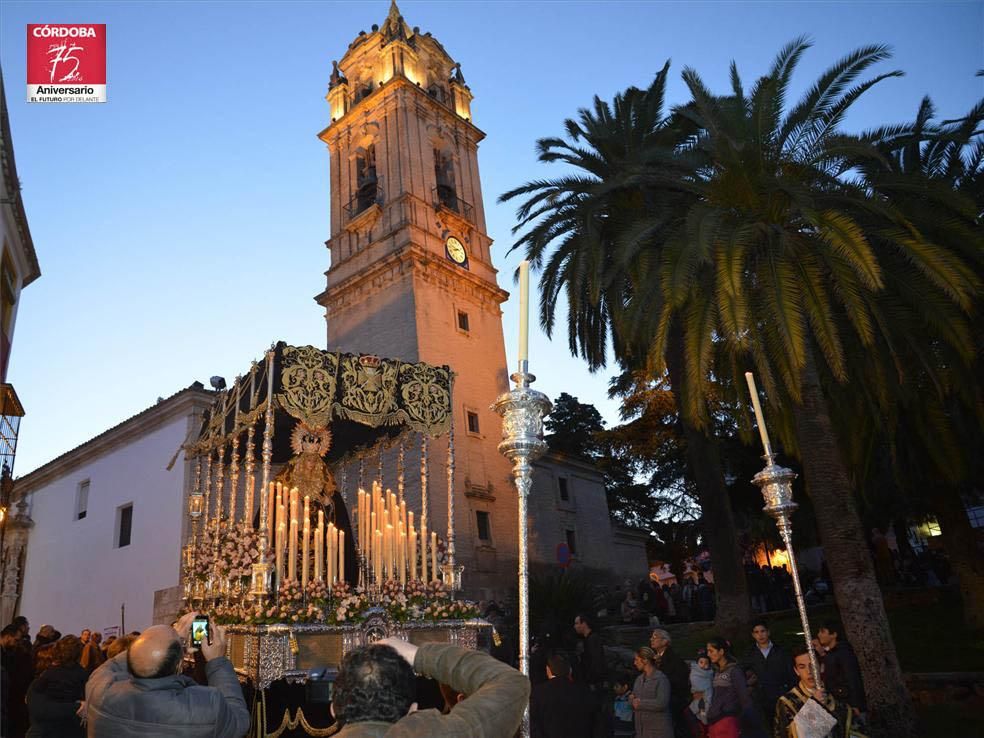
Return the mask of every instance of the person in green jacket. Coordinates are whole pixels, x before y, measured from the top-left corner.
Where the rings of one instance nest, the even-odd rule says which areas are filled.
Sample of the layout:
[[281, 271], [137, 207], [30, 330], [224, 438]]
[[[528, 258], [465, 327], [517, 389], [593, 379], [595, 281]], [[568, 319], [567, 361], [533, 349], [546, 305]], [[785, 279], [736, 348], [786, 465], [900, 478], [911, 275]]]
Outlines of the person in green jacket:
[[[346, 654], [334, 685], [331, 712], [342, 726], [337, 738], [417, 737], [450, 738], [454, 737], [513, 738], [520, 724], [529, 699], [530, 683], [524, 675], [484, 653], [446, 644], [426, 644], [419, 647], [397, 638], [390, 638]], [[416, 711], [415, 672], [434, 679], [467, 696], [446, 715], [435, 709]]]

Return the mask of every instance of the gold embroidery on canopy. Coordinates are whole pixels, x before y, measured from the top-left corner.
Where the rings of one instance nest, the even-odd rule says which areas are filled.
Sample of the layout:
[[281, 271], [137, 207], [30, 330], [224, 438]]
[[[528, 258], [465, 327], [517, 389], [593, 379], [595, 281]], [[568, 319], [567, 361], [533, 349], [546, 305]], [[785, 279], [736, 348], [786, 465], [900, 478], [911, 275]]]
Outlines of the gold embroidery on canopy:
[[341, 394], [340, 401], [333, 406], [338, 416], [372, 426], [397, 424], [400, 420], [396, 394], [398, 368], [396, 363], [382, 360], [374, 356], [345, 356], [341, 362], [340, 374]]
[[446, 430], [449, 423], [451, 372], [446, 369], [440, 369], [424, 364], [401, 364], [399, 374], [402, 398], [408, 422], [413, 427], [433, 433], [437, 429]]
[[331, 419], [332, 403], [335, 393], [338, 368], [338, 354], [328, 353], [311, 346], [297, 347], [285, 346], [282, 355], [281, 382], [282, 392], [276, 395], [277, 401], [288, 414], [312, 427], [327, 427]]

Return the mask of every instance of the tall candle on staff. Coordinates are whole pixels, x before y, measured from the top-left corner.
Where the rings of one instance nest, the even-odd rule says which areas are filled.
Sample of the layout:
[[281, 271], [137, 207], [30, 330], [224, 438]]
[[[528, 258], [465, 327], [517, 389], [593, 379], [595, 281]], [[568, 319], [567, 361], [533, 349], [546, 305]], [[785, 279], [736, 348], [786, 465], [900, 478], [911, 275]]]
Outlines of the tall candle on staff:
[[772, 457], [772, 451], [767, 429], [765, 424], [754, 377], [751, 372], [746, 372], [745, 377], [751, 396], [759, 432], [760, 436], [766, 456]]
[[519, 278], [520, 300], [519, 308], [520, 316], [519, 349], [519, 362], [528, 361], [529, 306], [529, 260], [523, 260], [519, 266]]

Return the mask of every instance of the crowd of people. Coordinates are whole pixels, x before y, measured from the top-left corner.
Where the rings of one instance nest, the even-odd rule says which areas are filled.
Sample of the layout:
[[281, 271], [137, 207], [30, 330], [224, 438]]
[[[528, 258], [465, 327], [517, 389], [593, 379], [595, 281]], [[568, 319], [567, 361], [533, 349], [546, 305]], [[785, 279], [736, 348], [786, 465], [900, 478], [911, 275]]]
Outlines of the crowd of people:
[[[189, 650], [192, 623], [197, 614], [192, 611], [171, 626], [158, 625], [101, 643], [101, 634], [87, 630], [78, 635], [63, 635], [45, 624], [32, 644], [28, 620], [20, 616], [2, 630], [2, 714], [0, 738], [171, 738], [243, 738], [251, 728], [251, 715], [238, 679], [226, 654], [226, 637], [223, 627], [212, 623], [198, 655]], [[340, 725], [340, 738], [385, 736], [395, 729], [403, 736], [483, 735], [492, 738], [512, 738], [518, 730], [529, 695], [529, 680], [518, 671], [487, 654], [448, 644], [429, 644], [419, 647], [396, 638], [347, 652], [340, 667], [329, 709]], [[417, 709], [417, 674], [437, 680], [447, 698], [442, 709]], [[197, 666], [203, 668], [197, 679], [191, 676]]]
[[648, 625], [652, 623], [667, 623], [712, 620], [716, 612], [714, 584], [700, 572], [694, 577], [687, 577], [682, 585], [675, 581], [661, 584], [657, 572], [644, 577], [634, 587], [630, 580], [621, 585], [614, 585], [603, 597], [604, 601], [599, 610], [603, 609], [626, 624]]
[[712, 637], [689, 663], [673, 649], [671, 633], [659, 627], [651, 631], [649, 644], [634, 650], [633, 672], [608, 672], [604, 646], [590, 614], [577, 615], [573, 625], [579, 640], [572, 659], [559, 652], [542, 653], [532, 659], [530, 715], [532, 738], [795, 738], [797, 717], [806, 706], [823, 711], [829, 720], [831, 738], [850, 738], [863, 722], [865, 703], [858, 662], [849, 643], [843, 641], [841, 624], [833, 621], [823, 623], [813, 644], [821, 662], [822, 684], [815, 683], [805, 642], [790, 652], [772, 641], [767, 623], [763, 619], [753, 623], [750, 646], [737, 659], [728, 640]]
[[[715, 636], [689, 662], [673, 649], [671, 633], [661, 627], [652, 630], [647, 644], [634, 650], [633, 672], [611, 672], [602, 639], [592, 615], [582, 614], [574, 618], [575, 649], [534, 647], [529, 681], [510, 666], [486, 654], [435, 643], [419, 648], [397, 640], [346, 654], [336, 685], [331, 709], [342, 725], [339, 735], [386, 735], [395, 722], [409, 735], [514, 735], [529, 695], [531, 736], [542, 738], [793, 738], [798, 715], [808, 707], [822, 710], [831, 724], [831, 738], [849, 738], [863, 721], [866, 706], [858, 662], [839, 622], [823, 622], [813, 643], [822, 664], [822, 684], [815, 683], [805, 645], [789, 651], [772, 641], [766, 621], [754, 623], [749, 647], [737, 659], [729, 642]], [[50, 625], [43, 625], [32, 643], [28, 620], [20, 616], [2, 630], [2, 738], [19, 738], [183, 735], [237, 738], [249, 731], [251, 716], [226, 651], [225, 630], [215, 624], [201, 650], [202, 675], [197, 680], [189, 676], [188, 639], [193, 612], [171, 626], [160, 625], [103, 642], [98, 631], [83, 630], [79, 635], [62, 635]], [[442, 685], [443, 709], [417, 712], [413, 672], [433, 677]]]
[[64, 635], [49, 624], [41, 625], [32, 643], [30, 635], [30, 625], [26, 617], [18, 616], [0, 632], [0, 736], [7, 738], [54, 736], [82, 736], [81, 718], [85, 713], [85, 688], [90, 675], [106, 661], [127, 650], [140, 633], [136, 632], [120, 637], [111, 636], [104, 640], [99, 630], [84, 629], [78, 634]]

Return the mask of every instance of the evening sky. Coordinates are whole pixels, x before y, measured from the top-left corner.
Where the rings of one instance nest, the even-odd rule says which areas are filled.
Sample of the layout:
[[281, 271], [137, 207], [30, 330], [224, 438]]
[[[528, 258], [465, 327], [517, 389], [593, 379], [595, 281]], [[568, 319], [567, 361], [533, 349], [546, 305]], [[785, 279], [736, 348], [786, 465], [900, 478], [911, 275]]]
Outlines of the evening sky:
[[[15, 472], [19, 476], [197, 380], [240, 374], [275, 340], [324, 346], [325, 318], [312, 298], [324, 288], [329, 228], [328, 155], [314, 135], [329, 122], [325, 96], [332, 60], [340, 58], [357, 33], [385, 20], [389, 2], [202, 2], [31, 3], [7, 1], [0, 4], [0, 49], [19, 177], [43, 276], [22, 293], [9, 375], [26, 409]], [[431, 32], [458, 62], [474, 95], [473, 122], [487, 134], [479, 153], [488, 226], [501, 285], [511, 291], [518, 254], [507, 255], [516, 206], [496, 204], [498, 195], [527, 180], [555, 176], [562, 170], [535, 162], [535, 140], [563, 133], [562, 122], [598, 95], [607, 98], [631, 85], [646, 86], [667, 58], [673, 59], [668, 103], [686, 100], [680, 70], [693, 65], [715, 92], [728, 90], [728, 63], [735, 58], [748, 88], [786, 42], [804, 33], [816, 42], [802, 62], [793, 83], [799, 93], [836, 59], [864, 43], [888, 43], [896, 56], [876, 70], [903, 69], [907, 76], [883, 82], [857, 104], [846, 125], [853, 130], [912, 119], [923, 95], [931, 94], [942, 118], [961, 116], [983, 95], [984, 80], [973, 75], [984, 66], [984, 5], [980, 2], [405, 2], [399, 4], [408, 24]], [[97, 22], [108, 23], [108, 104], [81, 105], [26, 104], [24, 92], [26, 24]], [[563, 320], [553, 342], [535, 330], [531, 340], [531, 363], [539, 388], [553, 398], [564, 390], [598, 406], [610, 422], [617, 422], [617, 405], [606, 398], [608, 373], [591, 374], [568, 352]], [[503, 306], [507, 354], [514, 361], [518, 320], [515, 297]]]

